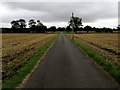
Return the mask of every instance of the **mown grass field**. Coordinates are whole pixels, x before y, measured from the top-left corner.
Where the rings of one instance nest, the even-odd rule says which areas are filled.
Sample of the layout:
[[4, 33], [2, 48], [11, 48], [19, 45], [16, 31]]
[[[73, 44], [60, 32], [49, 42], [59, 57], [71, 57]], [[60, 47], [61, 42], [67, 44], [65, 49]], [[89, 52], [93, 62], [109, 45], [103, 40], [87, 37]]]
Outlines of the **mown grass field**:
[[75, 39], [76, 39], [85, 44], [91, 47], [91, 49], [100, 54], [104, 56], [105, 56], [106, 60], [107, 60], [118, 66], [120, 66], [120, 61], [119, 61], [120, 59], [119, 54], [120, 56], [120, 51], [118, 49], [118, 42], [119, 44], [118, 39], [118, 34], [74, 34]]
[[37, 53], [43, 46], [47, 45], [50, 40], [51, 40], [55, 37], [56, 37], [57, 34], [2, 34], [2, 50], [3, 48], [2, 55], [2, 76], [3, 82], [8, 79], [12, 76], [16, 74], [20, 68], [24, 66], [26, 64], [27, 64], [31, 57], [35, 55], [35, 53]]

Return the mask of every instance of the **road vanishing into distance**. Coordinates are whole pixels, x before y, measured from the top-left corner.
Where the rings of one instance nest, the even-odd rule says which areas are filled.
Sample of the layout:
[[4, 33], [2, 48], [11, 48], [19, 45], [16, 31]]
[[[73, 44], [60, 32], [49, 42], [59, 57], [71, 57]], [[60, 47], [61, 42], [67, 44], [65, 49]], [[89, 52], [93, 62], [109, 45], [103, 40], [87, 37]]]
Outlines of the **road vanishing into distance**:
[[72, 43], [70, 39], [68, 39], [62, 32], [58, 37], [58, 38], [53, 45], [49, 50], [46, 55], [43, 59], [42, 61], [31, 75], [27, 81], [24, 86], [24, 88], [113, 88], [117, 87], [115, 83], [107, 74], [103, 71], [85, 54], [77, 47]]

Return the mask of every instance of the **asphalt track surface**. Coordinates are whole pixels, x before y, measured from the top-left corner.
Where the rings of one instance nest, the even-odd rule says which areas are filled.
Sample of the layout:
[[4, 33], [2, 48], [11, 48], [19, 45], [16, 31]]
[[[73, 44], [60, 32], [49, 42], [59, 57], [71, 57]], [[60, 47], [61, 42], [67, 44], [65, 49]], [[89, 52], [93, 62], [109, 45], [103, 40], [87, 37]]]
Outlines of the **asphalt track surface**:
[[24, 86], [24, 88], [115, 88], [116, 86], [112, 79], [93, 63], [93, 61], [89, 58], [77, 47], [62, 33], [58, 36], [58, 38], [54, 44], [49, 50], [46, 55], [43, 59], [42, 61], [29, 78]]

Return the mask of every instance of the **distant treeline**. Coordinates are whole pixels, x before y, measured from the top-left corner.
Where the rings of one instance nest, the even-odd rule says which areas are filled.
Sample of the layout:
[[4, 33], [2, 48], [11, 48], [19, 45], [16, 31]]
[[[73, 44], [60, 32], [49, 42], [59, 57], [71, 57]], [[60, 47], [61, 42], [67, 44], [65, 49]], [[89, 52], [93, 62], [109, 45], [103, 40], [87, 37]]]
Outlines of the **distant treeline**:
[[[39, 20], [35, 21], [34, 19], [29, 20], [28, 24], [29, 26], [29, 28], [26, 28], [27, 25], [25, 20], [24, 19], [20, 19], [11, 21], [11, 28], [2, 28], [2, 33], [43, 33], [50, 32], [63, 31], [70, 32], [72, 31], [76, 33], [80, 32], [83, 33], [83, 32], [86, 33], [92, 32], [105, 33], [113, 33], [114, 31], [118, 31], [119, 27], [117, 29], [113, 29], [104, 27], [105, 28], [99, 28], [93, 27], [86, 25], [88, 26], [83, 27], [82, 23], [82, 19], [78, 17], [74, 17], [72, 14], [72, 16], [68, 22], [69, 22], [69, 25], [66, 27], [62, 27], [56, 28], [56, 26], [52, 26], [49, 28], [48, 28]], [[1, 33], [1, 28], [0, 31]]]
[[[49, 28], [48, 28], [45, 26], [41, 28], [36, 28], [38, 27], [34, 28], [2, 28], [2, 33], [44, 33], [49, 32], [64, 31], [69, 32], [73, 31], [69, 26], [65, 28], [63, 27], [55, 28], [57, 27], [53, 26]], [[74, 30], [75, 33], [82, 32], [84, 31], [84, 33], [94, 32], [99, 33], [109, 33], [118, 32], [118, 29], [104, 28], [106, 27], [102, 28], [97, 28], [93, 27], [93, 28], [89, 26], [87, 26], [85, 27], [83, 29], [83, 27], [75, 29]]]

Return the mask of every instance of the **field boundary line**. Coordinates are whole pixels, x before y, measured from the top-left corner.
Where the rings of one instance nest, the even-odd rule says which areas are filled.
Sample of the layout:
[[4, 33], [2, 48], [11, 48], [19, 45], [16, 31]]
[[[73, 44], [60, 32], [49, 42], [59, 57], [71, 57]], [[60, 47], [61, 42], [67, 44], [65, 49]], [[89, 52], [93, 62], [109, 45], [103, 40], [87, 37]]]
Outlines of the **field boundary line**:
[[19, 88], [22, 89], [25, 85], [32, 74], [37, 68], [43, 60], [43, 59], [46, 55], [48, 52], [52, 47], [56, 41], [56, 38], [55, 40], [45, 52], [42, 56], [38, 61], [35, 66], [27, 76], [25, 76], [25, 77], [22, 82], [23, 83], [21, 83], [15, 88]]

